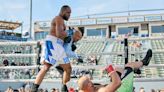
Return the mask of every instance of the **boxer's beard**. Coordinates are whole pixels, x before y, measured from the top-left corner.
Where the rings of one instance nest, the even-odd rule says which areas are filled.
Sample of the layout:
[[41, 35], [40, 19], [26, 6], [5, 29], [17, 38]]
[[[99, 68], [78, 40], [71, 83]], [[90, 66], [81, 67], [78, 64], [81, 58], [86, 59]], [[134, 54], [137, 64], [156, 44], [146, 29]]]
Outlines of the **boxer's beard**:
[[68, 19], [68, 17], [64, 15], [63, 14], [62, 18], [67, 21]]

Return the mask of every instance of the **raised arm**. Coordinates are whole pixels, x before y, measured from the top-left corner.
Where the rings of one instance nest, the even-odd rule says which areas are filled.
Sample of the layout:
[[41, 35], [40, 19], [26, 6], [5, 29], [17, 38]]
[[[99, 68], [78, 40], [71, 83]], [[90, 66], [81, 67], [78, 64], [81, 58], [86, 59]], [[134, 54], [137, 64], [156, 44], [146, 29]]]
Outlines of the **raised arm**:
[[116, 71], [115, 71], [111, 65], [109, 65], [107, 69], [108, 74], [111, 78], [112, 82], [111, 82], [106, 86], [99, 89], [98, 92], [114, 92], [119, 88], [121, 84], [121, 80], [119, 76]]

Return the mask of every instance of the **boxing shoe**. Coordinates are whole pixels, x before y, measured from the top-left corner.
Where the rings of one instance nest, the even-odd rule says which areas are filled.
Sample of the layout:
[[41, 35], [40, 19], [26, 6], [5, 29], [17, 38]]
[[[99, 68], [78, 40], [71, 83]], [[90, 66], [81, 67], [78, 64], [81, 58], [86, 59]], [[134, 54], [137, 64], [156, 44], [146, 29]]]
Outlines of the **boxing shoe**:
[[31, 92], [37, 92], [38, 91], [39, 85], [38, 84], [34, 84], [33, 83]]
[[63, 85], [61, 89], [61, 92], [68, 92], [68, 89], [66, 85]]
[[153, 50], [149, 49], [146, 54], [146, 55], [142, 61], [143, 63], [143, 65], [147, 66], [149, 63], [152, 57], [152, 51]]

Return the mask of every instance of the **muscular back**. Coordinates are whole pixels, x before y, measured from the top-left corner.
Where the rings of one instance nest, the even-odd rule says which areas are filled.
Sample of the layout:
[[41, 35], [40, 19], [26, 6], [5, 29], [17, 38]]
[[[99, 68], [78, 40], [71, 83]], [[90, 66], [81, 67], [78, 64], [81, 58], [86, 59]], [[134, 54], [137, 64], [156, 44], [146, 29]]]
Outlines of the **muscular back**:
[[64, 40], [64, 39], [67, 35], [66, 31], [65, 33], [66, 26], [65, 26], [63, 18], [59, 16], [56, 16], [52, 21], [51, 25], [50, 34], [51, 35], [61, 39]]

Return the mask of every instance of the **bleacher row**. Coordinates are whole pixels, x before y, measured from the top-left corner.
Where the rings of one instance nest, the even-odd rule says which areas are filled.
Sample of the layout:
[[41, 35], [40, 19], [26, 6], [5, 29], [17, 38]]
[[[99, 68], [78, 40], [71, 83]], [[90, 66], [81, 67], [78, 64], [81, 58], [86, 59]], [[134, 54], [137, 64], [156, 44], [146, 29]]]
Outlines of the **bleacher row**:
[[151, 41], [152, 49], [156, 50], [159, 49], [164, 49], [164, 40], [153, 40]]
[[[77, 47], [76, 51], [78, 54], [82, 54], [84, 55], [90, 53], [99, 53], [104, 52], [104, 48], [106, 48], [107, 42], [103, 41], [102, 42], [98, 41], [96, 42], [83, 42], [77, 43]], [[152, 68], [142, 67], [141, 70], [142, 74], [140, 76], [144, 78], [144, 77], [148, 78], [157, 77], [164, 77], [164, 67]], [[144, 43], [144, 42], [148, 42], [146, 44], [154, 50], [157, 49], [163, 49], [164, 43], [164, 41], [162, 40], [151, 40], [153, 41], [148, 41], [140, 42], [144, 45], [140, 48], [138, 48], [131, 46], [129, 46], [129, 51], [141, 51], [146, 50]], [[21, 49], [21, 51], [21, 53], [37, 53], [37, 49], [36, 46], [31, 47], [17, 46], [0, 46], [1, 50], [9, 52], [15, 50]], [[153, 56], [152, 61], [151, 59], [151, 64], [164, 64], [164, 53], [154, 53]], [[7, 57], [10, 63], [11, 61], [25, 63], [30, 63], [29, 65], [33, 65], [30, 62], [32, 62], [33, 59], [31, 59], [27, 57]], [[113, 41], [115, 42], [109, 42], [107, 43], [113, 45], [112, 48], [112, 52], [117, 52], [124, 51], [124, 44], [121, 42], [117, 42]], [[111, 54], [112, 60], [112, 62], [117, 65], [123, 65], [124, 63], [124, 56], [112, 55]], [[141, 60], [145, 55], [146, 54], [142, 54], [138, 55], [129, 55], [129, 61], [135, 61], [136, 59]], [[22, 78], [20, 79], [27, 78], [28, 75], [25, 73], [20, 73], [23, 72], [18, 69], [16, 69], [12, 71], [14, 72], [15, 70], [15, 74], [19, 74], [20, 76], [15, 77], [18, 78]], [[33, 71], [31, 68], [29, 71], [30, 73], [30, 77], [28, 78], [33, 78], [36, 76], [37, 72], [37, 70]], [[102, 64], [103, 60], [99, 60], [100, 58], [104, 58], [103, 55], [99, 55], [98, 57], [97, 55], [98, 63], [98, 64]], [[101, 71], [94, 71], [92, 75], [96, 77], [100, 75]], [[0, 57], [0, 62], [1, 64], [4, 57]], [[47, 76], [47, 78], [52, 78], [51, 74], [50, 72], [50, 76]], [[1, 74], [3, 74], [4, 73], [0, 73], [0, 74], [1, 78], [0, 79], [4, 78], [3, 77]], [[91, 38], [86, 38], [89, 40], [94, 40]], [[139, 75], [135, 75], [136, 78]], [[1, 70], [0, 72], [2, 72], [2, 69], [0, 69]], [[20, 48], [26, 48], [24, 49], [23, 49]], [[24, 75], [24, 77], [21, 76]], [[31, 50], [30, 52], [28, 51]], [[15, 54], [17, 54], [16, 52]]]
[[[153, 40], [151, 41], [152, 49], [156, 50], [160, 49], [158, 50], [163, 49], [164, 49], [164, 40]], [[157, 55], [157, 53], [152, 56], [154, 56], [154, 60], [155, 64], [164, 64], [164, 53], [158, 53]], [[160, 66], [159, 68], [155, 68], [157, 69], [157, 73], [159, 77], [164, 77], [164, 67], [161, 68]]]
[[34, 60], [30, 57], [22, 57], [24, 58], [20, 57], [7, 57], [3, 58], [5, 57], [0, 57], [0, 65], [2, 66], [3, 61], [6, 59], [8, 60], [9, 64], [9, 65], [13, 62], [18, 65], [18, 66], [22, 63], [30, 65], [32, 65], [31, 59], [32, 60]]
[[35, 73], [34, 75], [35, 71], [36, 70], [30, 69], [0, 69], [0, 81], [1, 79], [3, 80], [7, 79], [5, 80], [12, 79], [10, 80], [17, 79], [33, 79], [34, 76], [35, 78]]
[[84, 55], [88, 53], [95, 53], [102, 52], [102, 51], [104, 48], [105, 43], [103, 42], [94, 42], [88, 43], [90, 42], [83, 42], [85, 43], [81, 43], [77, 49], [76, 52], [79, 54], [84, 54]]
[[12, 53], [23, 53], [21, 54], [27, 53], [25, 54], [30, 53], [30, 51], [31, 47], [29, 46], [20, 46], [14, 45], [16, 46], [8, 45], [3, 45], [5, 46], [0, 46], [1, 52], [0, 51], [1, 54]]
[[[36, 53], [37, 51], [37, 45], [21, 45], [17, 44], [15, 45], [0, 45], [0, 54], [6, 55], [5, 54], [7, 55], [5, 56], [0, 56], [0, 67], [5, 67], [16, 66], [20, 67], [18, 66], [32, 66], [33, 64], [34, 59], [35, 61], [34, 57], [26, 57], [16, 56], [18, 57], [12, 56], [8, 56], [7, 54], [15, 55], [18, 54], [29, 54]], [[6, 80], [11, 79], [11, 80], [14, 79], [29, 79], [34, 78], [32, 77], [36, 75], [36, 70], [34, 69], [18, 69], [20, 68], [16, 69], [9, 68], [7, 69], [0, 69], [0, 79], [8, 79]], [[5, 64], [4, 66], [4, 61], [7, 60]], [[36, 63], [35, 64], [36, 66]]]
[[[37, 46], [35, 45], [36, 46], [31, 46], [25, 45], [27, 46], [23, 45], [3, 45], [1, 46], [0, 44], [0, 54], [26, 54], [37, 53]], [[24, 63], [30, 65], [34, 64], [32, 63], [32, 59], [33, 60], [35, 59], [31, 57], [6, 57], [0, 56], [0, 66], [2, 66], [2, 64], [5, 59], [8, 60], [9, 64], [9, 65], [13, 62], [15, 62], [15, 64], [19, 65], [19, 63]]]

